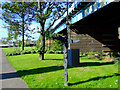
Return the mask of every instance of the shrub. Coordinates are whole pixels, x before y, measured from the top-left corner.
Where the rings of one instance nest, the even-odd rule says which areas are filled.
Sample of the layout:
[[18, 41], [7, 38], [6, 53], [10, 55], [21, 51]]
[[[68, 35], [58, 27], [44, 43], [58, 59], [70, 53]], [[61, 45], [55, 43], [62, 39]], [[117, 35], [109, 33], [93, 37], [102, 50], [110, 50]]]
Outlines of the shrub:
[[12, 53], [8, 52], [10, 53], [5, 54], [8, 56], [12, 56]]
[[63, 54], [63, 51], [59, 51], [49, 50], [45, 53], [52, 54], [54, 53], [55, 54]]
[[59, 40], [54, 40], [54, 41], [51, 45], [51, 49], [55, 51], [62, 51], [63, 49], [63, 43]]
[[48, 54], [49, 54], [49, 51], [45, 52]]
[[26, 50], [26, 54], [30, 54], [31, 52], [31, 50]]
[[14, 55], [16, 55], [16, 51], [13, 51], [12, 53], [12, 57]]
[[32, 54], [37, 52], [33, 49], [31, 51]]
[[52, 50], [50, 50], [45, 53], [51, 54], [49, 53], [54, 53], [54, 51]]
[[5, 55], [7, 56], [11, 56], [16, 55], [20, 55], [20, 51], [12, 51], [14, 52], [10, 52]]
[[16, 51], [15, 53], [14, 51], [14, 55], [20, 55], [20, 51]]
[[62, 52], [60, 51], [55, 51], [55, 54], [60, 54]]
[[25, 50], [20, 53], [22, 54], [30, 54], [31, 52], [32, 51]]
[[[39, 49], [34, 49], [22, 50], [24, 51], [20, 50], [19, 50], [7, 53], [6, 56], [20, 55], [27, 54], [40, 53], [38, 54], [42, 53], [42, 49], [41, 48]], [[60, 51], [48, 50], [46, 49], [44, 53], [55, 54], [53, 53], [58, 54], [62, 54], [64, 52]]]
[[51, 50], [50, 49], [49, 53], [55, 53], [55, 51]]
[[47, 49], [49, 48], [45, 49], [45, 53], [50, 50]]
[[39, 37], [39, 38], [36, 42], [36, 48], [38, 49], [40, 47], [41, 37]]
[[38, 53], [38, 50], [35, 50], [35, 53]]

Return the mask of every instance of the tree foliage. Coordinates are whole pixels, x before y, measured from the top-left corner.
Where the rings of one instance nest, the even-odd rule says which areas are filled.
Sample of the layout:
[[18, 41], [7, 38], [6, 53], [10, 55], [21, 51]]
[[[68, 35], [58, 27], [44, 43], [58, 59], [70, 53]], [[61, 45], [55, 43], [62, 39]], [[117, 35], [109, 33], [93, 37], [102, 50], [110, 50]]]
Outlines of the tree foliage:
[[2, 13], [2, 17], [5, 22], [6, 23], [10, 26], [9, 28], [9, 32], [8, 39], [10, 39], [12, 34], [13, 36], [12, 38], [17, 39], [18, 35], [22, 36], [23, 46], [22, 44], [23, 48], [21, 49], [24, 49], [24, 35], [28, 36], [26, 37], [32, 37], [29, 35], [30, 30], [32, 32], [34, 29], [29, 30], [31, 29], [29, 29], [29, 24], [30, 26], [33, 19], [34, 19], [33, 16], [34, 18], [34, 13], [32, 8], [33, 6], [34, 8], [33, 3], [27, 2], [11, 2], [9, 3], [7, 2], [3, 4], [2, 7], [2, 8], [4, 12]]
[[30, 46], [31, 39], [26, 39], [25, 47], [26, 46]]
[[[58, 19], [60, 19], [62, 15], [64, 10], [65, 10], [65, 4], [67, 3], [59, 2], [37, 2], [39, 3], [35, 3], [36, 8], [35, 9], [36, 12], [35, 17], [37, 22], [40, 23], [40, 30], [41, 42], [41, 46], [43, 51], [41, 52], [44, 52], [45, 48], [45, 36], [49, 37], [50, 33], [49, 32], [51, 28], [52, 30], [52, 27]], [[44, 53], [41, 53], [39, 59], [44, 60]]]
[[54, 41], [51, 46], [51, 49], [55, 51], [63, 51], [63, 43], [59, 40], [54, 40]]
[[41, 41], [41, 37], [40, 36], [36, 42], [36, 48], [38, 49], [40, 46]]

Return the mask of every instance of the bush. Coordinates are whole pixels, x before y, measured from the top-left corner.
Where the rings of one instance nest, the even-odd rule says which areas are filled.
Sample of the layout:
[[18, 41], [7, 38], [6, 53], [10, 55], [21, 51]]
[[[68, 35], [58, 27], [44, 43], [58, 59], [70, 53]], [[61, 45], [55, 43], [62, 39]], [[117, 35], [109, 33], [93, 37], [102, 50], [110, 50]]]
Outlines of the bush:
[[54, 41], [51, 45], [51, 49], [55, 51], [62, 51], [63, 49], [63, 43], [59, 40], [54, 40]]
[[50, 50], [46, 49], [45, 49], [45, 53], [48, 53], [46, 52]]
[[49, 53], [55, 53], [55, 51], [51, 50], [50, 49]]
[[25, 51], [21, 51], [21, 55], [26, 53], [25, 52]]
[[18, 51], [17, 50], [16, 55], [20, 55], [20, 51]]
[[35, 50], [36, 53], [38, 53], [38, 50]]
[[55, 54], [63, 54], [63, 51], [58, 51], [50, 50], [45, 53], [52, 54], [54, 53]]
[[33, 49], [31, 51], [32, 54], [37, 52]]
[[30, 54], [31, 52], [31, 50], [26, 50], [26, 54]]
[[15, 51], [11, 54], [16, 55], [20, 55], [20, 51]]
[[55, 54], [62, 54], [62, 51], [55, 51]]
[[12, 56], [12, 53], [7, 53], [6, 55], [8, 56]]
[[48, 54], [49, 54], [49, 51], [45, 52]]
[[39, 37], [39, 38], [36, 42], [36, 48], [38, 49], [40, 47], [41, 37]]
[[7, 56], [19, 55], [21, 54], [21, 51], [12, 51], [14, 52], [10, 52], [5, 55]]
[[52, 54], [50, 53], [55, 53], [55, 51], [51, 50], [50, 50], [45, 53]]
[[[35, 49], [23, 50], [24, 51], [20, 50], [19, 50], [7, 53], [6, 56], [20, 55], [27, 54], [40, 53], [38, 54], [42, 53], [42, 49], [41, 48], [39, 49]], [[46, 49], [44, 53], [55, 54], [62, 54], [64, 52], [60, 51], [48, 50]]]

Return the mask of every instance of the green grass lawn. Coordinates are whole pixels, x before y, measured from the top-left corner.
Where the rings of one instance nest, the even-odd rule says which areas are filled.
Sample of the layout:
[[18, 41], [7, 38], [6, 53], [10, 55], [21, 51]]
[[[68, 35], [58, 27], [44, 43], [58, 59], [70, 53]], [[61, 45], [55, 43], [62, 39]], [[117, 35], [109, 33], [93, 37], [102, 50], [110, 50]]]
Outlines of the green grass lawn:
[[[2, 48], [3, 52], [4, 50], [5, 55], [8, 53], [10, 53], [14, 51], [21, 50], [21, 47], [10, 47], [6, 48]], [[29, 49], [30, 50], [35, 49], [35, 46], [31, 47], [24, 47], [24, 50], [28, 50]]]
[[[118, 65], [117, 65], [110, 63], [101, 61], [97, 59], [89, 59], [85, 57], [81, 57], [79, 62], [83, 63], [79, 66], [72, 67], [68, 67], [68, 80], [69, 86], [64, 87], [64, 76], [63, 59], [63, 55], [61, 54], [45, 54], [45, 60], [42, 61], [38, 59], [39, 55], [37, 54], [25, 54], [25, 55], [7, 56], [7, 59], [11, 65], [15, 68], [19, 75], [25, 82], [28, 86], [30, 88], [118, 88], [118, 75], [119, 77], [118, 70]], [[4, 52], [6, 52], [4, 48]]]

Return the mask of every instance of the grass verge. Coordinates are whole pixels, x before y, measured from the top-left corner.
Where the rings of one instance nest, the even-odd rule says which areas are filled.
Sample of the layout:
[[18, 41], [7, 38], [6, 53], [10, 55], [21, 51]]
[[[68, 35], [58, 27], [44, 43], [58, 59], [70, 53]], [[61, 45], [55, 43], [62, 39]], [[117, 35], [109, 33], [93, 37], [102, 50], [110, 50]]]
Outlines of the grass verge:
[[7, 59], [11, 65], [15, 68], [19, 75], [25, 82], [27, 84], [29, 88], [118, 88], [118, 75], [119, 77], [118, 69], [118, 65], [112, 64], [114, 63], [104, 62], [97, 59], [89, 59], [85, 57], [81, 57], [80, 60], [81, 64], [78, 66], [72, 67], [68, 67], [68, 80], [69, 86], [64, 87], [64, 76], [63, 59], [63, 55], [61, 54], [45, 54], [45, 60], [42, 61], [38, 59], [39, 55], [37, 54], [24, 54], [26, 55], [8, 56], [7, 55]]

